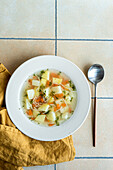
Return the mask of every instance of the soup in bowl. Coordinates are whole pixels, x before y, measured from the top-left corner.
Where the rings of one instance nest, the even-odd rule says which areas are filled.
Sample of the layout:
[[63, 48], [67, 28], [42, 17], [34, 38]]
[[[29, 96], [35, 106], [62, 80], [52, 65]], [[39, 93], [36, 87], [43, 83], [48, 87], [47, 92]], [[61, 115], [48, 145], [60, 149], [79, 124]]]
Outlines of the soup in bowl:
[[29, 119], [35, 123], [36, 123], [43, 126], [50, 126], [48, 127], [54, 126], [58, 126], [62, 123], [64, 122], [71, 117], [76, 107], [77, 97], [76, 87], [75, 86], [68, 76], [60, 71], [49, 69], [45, 70], [42, 70], [30, 76], [24, 83], [22, 90], [22, 103], [23, 111]]

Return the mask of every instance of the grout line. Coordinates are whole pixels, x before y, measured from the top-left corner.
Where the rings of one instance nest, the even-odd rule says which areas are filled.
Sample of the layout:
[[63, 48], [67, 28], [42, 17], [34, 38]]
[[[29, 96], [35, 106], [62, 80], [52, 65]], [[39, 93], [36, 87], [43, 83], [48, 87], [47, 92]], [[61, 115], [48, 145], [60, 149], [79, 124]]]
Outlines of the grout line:
[[6, 37], [1, 37], [0, 40], [52, 40], [59, 41], [57, 40], [62, 41], [113, 41], [113, 39], [58, 39], [57, 36], [57, 4], [56, 6], [57, 2], [56, 4], [57, 0], [55, 0], [55, 38], [22, 38], [8, 37], [4, 38]]
[[17, 38], [11, 37], [13, 38], [0, 38], [0, 40], [56, 40], [53, 38]]
[[[97, 99], [113, 99], [113, 97], [97, 97]], [[91, 97], [91, 99], [94, 99], [94, 97]]]
[[113, 41], [113, 39], [68, 39], [70, 38], [64, 39], [66, 38], [62, 39], [64, 38], [60, 38], [56, 40], [67, 41]]
[[113, 157], [75, 157], [75, 159], [113, 159]]
[[57, 56], [57, 0], [55, 0], [55, 56]]
[[56, 164], [54, 164], [54, 170], [56, 170]]

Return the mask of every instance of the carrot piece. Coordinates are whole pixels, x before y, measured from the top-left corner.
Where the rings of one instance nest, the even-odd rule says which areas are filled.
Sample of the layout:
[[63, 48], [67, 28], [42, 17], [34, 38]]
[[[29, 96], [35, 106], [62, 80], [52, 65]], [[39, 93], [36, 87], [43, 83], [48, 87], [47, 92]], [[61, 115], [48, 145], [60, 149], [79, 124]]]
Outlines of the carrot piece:
[[57, 94], [54, 96], [58, 98], [63, 97], [63, 93], [59, 94]]
[[32, 104], [32, 107], [35, 108], [36, 107], [35, 104]]
[[54, 104], [54, 102], [51, 102], [47, 104], [51, 105], [49, 104]]
[[54, 111], [58, 110], [57, 109], [57, 107], [54, 107]]
[[56, 73], [52, 73], [54, 72], [50, 73], [50, 78], [52, 81], [52, 78], [59, 78], [59, 75]]
[[40, 100], [43, 104], [44, 101], [43, 96]]
[[69, 112], [70, 114], [72, 110], [69, 106]]
[[34, 120], [36, 118], [32, 117], [31, 116], [31, 120]]
[[53, 126], [55, 124], [48, 124], [48, 126]]
[[64, 85], [65, 85], [70, 81], [66, 80], [63, 80], [62, 83]]
[[51, 81], [47, 80], [46, 86], [49, 87], [50, 82]]
[[31, 86], [32, 84], [32, 79], [29, 79], [28, 81]]
[[33, 113], [31, 109], [29, 110], [28, 110], [27, 114], [29, 115], [33, 115]]
[[60, 105], [58, 104], [56, 105], [57, 109], [60, 109]]
[[48, 117], [45, 117], [45, 121], [48, 122], [50, 121], [46, 118]]
[[61, 106], [64, 107], [66, 106], [66, 103], [62, 103]]
[[54, 84], [51, 86], [55, 87], [56, 86], [60, 86], [58, 84]]

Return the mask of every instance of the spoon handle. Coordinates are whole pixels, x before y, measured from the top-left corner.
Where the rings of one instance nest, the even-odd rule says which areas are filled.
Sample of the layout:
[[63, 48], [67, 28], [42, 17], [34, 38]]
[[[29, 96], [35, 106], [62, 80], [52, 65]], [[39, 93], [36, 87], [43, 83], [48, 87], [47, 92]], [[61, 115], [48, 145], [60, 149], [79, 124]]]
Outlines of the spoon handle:
[[94, 104], [94, 121], [93, 134], [93, 145], [95, 148], [96, 144], [96, 137], [97, 133], [96, 135], [97, 129], [97, 120], [96, 107], [96, 98], [97, 100], [96, 95], [96, 84], [95, 86], [95, 91]]

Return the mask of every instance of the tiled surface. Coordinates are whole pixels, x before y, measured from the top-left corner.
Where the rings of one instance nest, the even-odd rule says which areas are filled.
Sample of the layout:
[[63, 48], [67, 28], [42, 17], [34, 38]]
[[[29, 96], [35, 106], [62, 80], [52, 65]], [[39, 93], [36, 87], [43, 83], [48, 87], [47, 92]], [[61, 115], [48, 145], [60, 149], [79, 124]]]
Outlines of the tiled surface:
[[54, 41], [33, 41], [11, 40], [1, 40], [0, 43], [0, 62], [2, 62], [8, 69], [11, 73], [21, 64], [25, 61], [33, 57], [41, 55], [47, 55], [49, 54], [54, 55]]
[[105, 161], [101, 160], [74, 160], [74, 161], [66, 163], [61, 163], [57, 166], [57, 170], [112, 170], [113, 168], [113, 160], [103, 160]]
[[24, 167], [24, 170], [54, 170], [54, 165], [48, 165], [46, 166], [38, 166], [28, 167]]
[[43, 1], [37, 0], [24, 0], [20, 1], [16, 0], [11, 1], [9, 0], [1, 0], [0, 3], [0, 37], [38, 37], [43, 38], [47, 37], [52, 38], [54, 37], [54, 1], [52, 0], [41, 0]]
[[92, 103], [90, 111], [87, 119], [83, 125], [78, 131], [73, 134], [74, 145], [76, 149], [76, 155], [77, 157], [81, 157], [85, 156], [86, 157], [90, 156], [95, 157], [104, 157], [109, 156], [107, 157], [113, 156], [113, 100], [97, 100], [97, 146], [95, 147], [93, 147], [92, 143], [93, 143], [92, 139], [92, 135], [93, 109], [93, 100], [92, 98]]
[[91, 0], [93, 1], [87, 0], [58, 0], [58, 38], [82, 38], [113, 38], [113, 29], [112, 31], [113, 25], [112, 19], [113, 15], [113, 1], [111, 0]]
[[[97, 115], [98, 120], [97, 127], [97, 145], [95, 149], [92, 145], [92, 126], [93, 108], [93, 104], [91, 105], [91, 109], [88, 117], [84, 124], [77, 132], [73, 134], [74, 145], [76, 149], [76, 156], [75, 160], [71, 162], [63, 163], [57, 165], [43, 166], [29, 167], [23, 169], [44, 170], [62, 170], [60, 169], [68, 170], [109, 170], [113, 169], [113, 129], [113, 75], [113, 29], [113, 24], [112, 20], [113, 16], [113, 1], [99, 0], [84, 0], [79, 1], [77, 0], [41, 0], [34, 0], [36, 1], [28, 0], [18, 1], [16, 0], [12, 1], [7, 0], [5, 1], [1, 0], [0, 3], [0, 61], [8, 68], [11, 73], [22, 63], [28, 59], [39, 55], [52, 54], [61, 56], [70, 60], [80, 67], [86, 76], [87, 70], [91, 64], [98, 63], [102, 64], [105, 69], [105, 77], [102, 83], [98, 84], [97, 96], [98, 94], [97, 107]], [[94, 97], [94, 90], [92, 84], [90, 83], [92, 94]]]
[[[58, 41], [58, 55], [66, 58], [72, 61], [73, 62], [87, 75], [87, 71], [90, 66], [97, 63], [102, 64], [105, 70], [105, 77], [102, 82], [99, 83], [97, 91], [97, 96], [101, 96], [108, 97], [113, 96], [113, 42], [108, 42], [86, 41]], [[94, 89], [92, 92], [92, 96], [94, 96]], [[90, 82], [91, 88], [92, 89], [94, 88]]]

